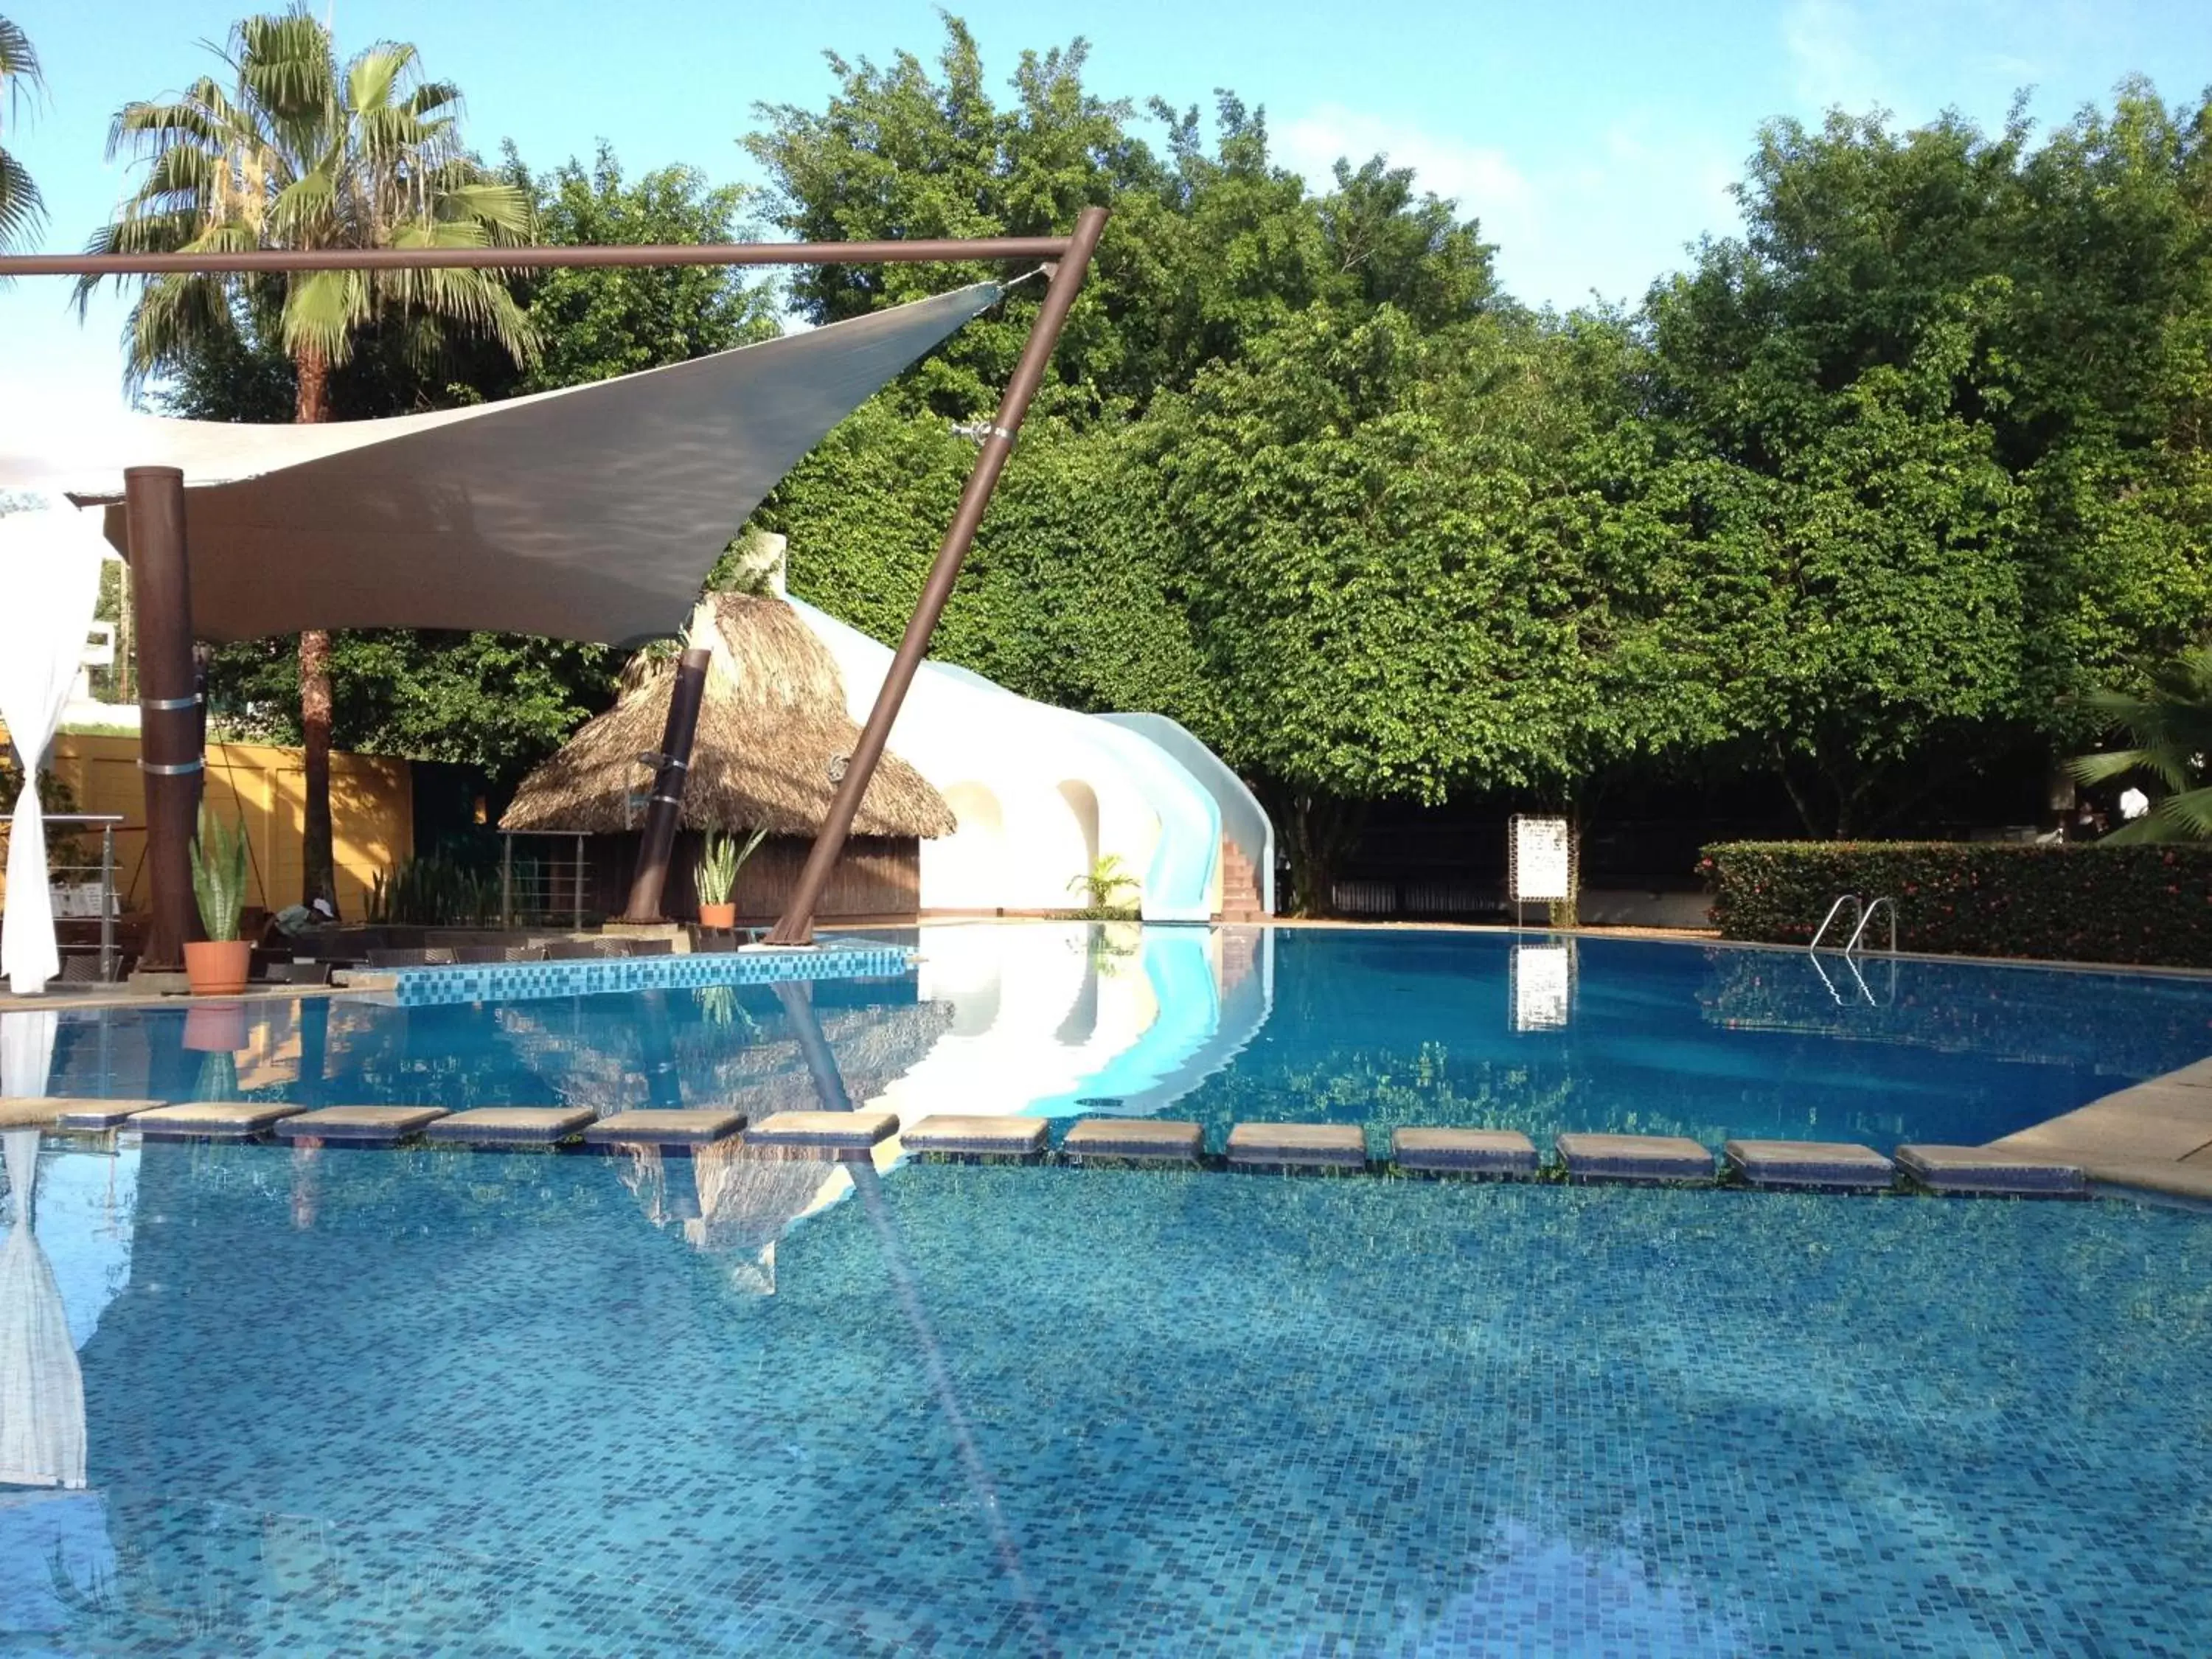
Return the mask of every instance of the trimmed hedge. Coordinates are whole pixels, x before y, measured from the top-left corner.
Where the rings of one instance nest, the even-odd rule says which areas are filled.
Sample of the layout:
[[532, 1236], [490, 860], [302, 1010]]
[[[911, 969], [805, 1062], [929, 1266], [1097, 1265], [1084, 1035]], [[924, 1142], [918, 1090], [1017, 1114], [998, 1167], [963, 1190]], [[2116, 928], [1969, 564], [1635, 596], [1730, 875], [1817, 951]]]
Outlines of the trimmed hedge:
[[[1706, 847], [1699, 867], [1714, 894], [1713, 919], [1725, 939], [1806, 944], [1838, 893], [1893, 896], [1898, 903], [1899, 949], [1936, 953], [2212, 968], [2212, 846], [2061, 846], [1954, 842], [1733, 842]], [[1887, 921], [1878, 921], [1868, 935], [1887, 944]]]

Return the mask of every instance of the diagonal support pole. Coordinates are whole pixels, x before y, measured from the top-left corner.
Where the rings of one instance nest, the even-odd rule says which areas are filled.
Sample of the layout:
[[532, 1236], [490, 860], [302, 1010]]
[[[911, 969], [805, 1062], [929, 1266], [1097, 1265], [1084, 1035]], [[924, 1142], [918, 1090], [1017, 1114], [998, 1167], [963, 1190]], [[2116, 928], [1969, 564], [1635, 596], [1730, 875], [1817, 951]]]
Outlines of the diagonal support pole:
[[767, 941], [769, 945], [799, 945], [812, 942], [814, 913], [839, 858], [907, 694], [978, 528], [1074, 300], [1085, 278], [1107, 216], [1106, 209], [1093, 206], [1082, 211], [1065, 255], [1055, 267], [1037, 317], [965, 487], [957, 510], [930, 568], [925, 585], [830, 809], [780, 919]]

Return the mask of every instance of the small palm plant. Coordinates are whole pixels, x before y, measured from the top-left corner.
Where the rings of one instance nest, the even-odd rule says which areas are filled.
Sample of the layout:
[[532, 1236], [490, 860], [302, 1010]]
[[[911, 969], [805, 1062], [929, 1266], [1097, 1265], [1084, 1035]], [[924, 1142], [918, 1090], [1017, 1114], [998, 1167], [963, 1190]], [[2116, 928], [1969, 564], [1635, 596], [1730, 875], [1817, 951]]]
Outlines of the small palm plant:
[[734, 833], [708, 832], [695, 878], [698, 899], [702, 905], [723, 905], [731, 903], [740, 871], [766, 838], [766, 830], [755, 830], [742, 843]]
[[[1086, 872], [1071, 879], [1068, 889], [1085, 896], [1084, 914], [1119, 918], [1134, 914], [1136, 896], [1140, 892], [1141, 884], [1116, 854], [1105, 854], [1094, 860]], [[1123, 902], [1121, 895], [1128, 894], [1131, 901]]]
[[2150, 672], [2148, 693], [2142, 697], [2109, 691], [2093, 696], [2087, 703], [2108, 726], [2126, 731], [2132, 746], [2079, 757], [2068, 763], [2068, 772], [2079, 783], [2101, 783], [2134, 775], [2141, 777], [2164, 792], [2144, 815], [2120, 827], [2104, 839], [2114, 844], [2212, 839], [2212, 782], [2207, 782], [2207, 756], [2212, 754], [2212, 645], [2185, 649]]
[[202, 805], [198, 831], [190, 849], [194, 894], [203, 927], [210, 941], [228, 942], [238, 940], [244, 905], [246, 869], [246, 845], [243, 825], [228, 829]]

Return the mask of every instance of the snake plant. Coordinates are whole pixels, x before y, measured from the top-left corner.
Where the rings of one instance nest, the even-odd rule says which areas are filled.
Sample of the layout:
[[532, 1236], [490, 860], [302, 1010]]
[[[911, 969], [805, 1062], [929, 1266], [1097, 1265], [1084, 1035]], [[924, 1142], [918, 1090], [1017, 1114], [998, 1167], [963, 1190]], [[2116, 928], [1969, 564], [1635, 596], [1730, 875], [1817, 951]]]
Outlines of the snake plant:
[[246, 866], [246, 843], [242, 824], [228, 830], [203, 806], [200, 812], [198, 830], [190, 848], [194, 893], [203, 927], [210, 941], [235, 941], [238, 938], [244, 904]]
[[696, 873], [697, 897], [702, 905], [731, 903], [739, 872], [767, 836], [765, 830], [755, 830], [741, 846], [736, 835], [709, 831]]

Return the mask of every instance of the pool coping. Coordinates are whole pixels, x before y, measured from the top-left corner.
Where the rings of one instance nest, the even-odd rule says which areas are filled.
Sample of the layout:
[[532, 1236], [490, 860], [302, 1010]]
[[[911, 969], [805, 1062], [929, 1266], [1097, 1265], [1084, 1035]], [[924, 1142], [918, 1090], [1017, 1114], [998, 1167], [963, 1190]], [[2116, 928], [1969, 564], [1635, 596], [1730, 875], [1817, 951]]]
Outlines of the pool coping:
[[2131, 1085], [1987, 1144], [1994, 1150], [2033, 1153], [2079, 1163], [2094, 1193], [2212, 1210], [2212, 1055], [2166, 1073]]

